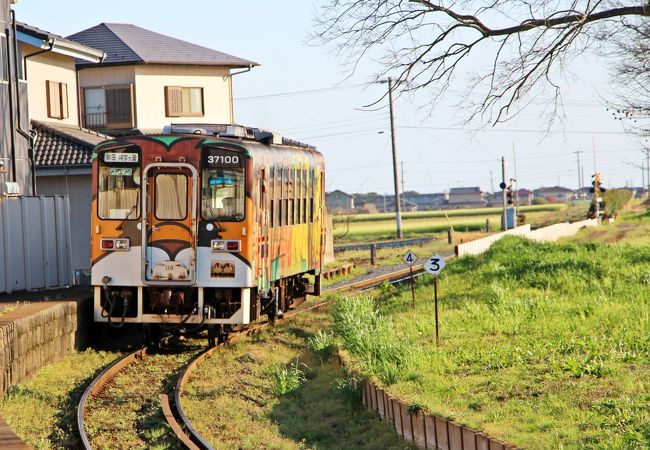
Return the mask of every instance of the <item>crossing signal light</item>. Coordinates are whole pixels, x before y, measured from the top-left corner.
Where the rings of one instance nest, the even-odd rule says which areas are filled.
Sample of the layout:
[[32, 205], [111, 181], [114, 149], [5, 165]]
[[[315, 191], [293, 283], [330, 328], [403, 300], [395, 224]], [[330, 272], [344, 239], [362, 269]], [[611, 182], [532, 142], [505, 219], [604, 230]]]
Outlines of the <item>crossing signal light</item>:
[[602, 193], [606, 191], [606, 188], [602, 187], [602, 184], [600, 178], [600, 172], [596, 172], [592, 177], [593, 179], [592, 183], [592, 187], [590, 188], [590, 192], [593, 193]]
[[506, 190], [507, 204], [511, 206], [514, 204], [514, 196], [513, 183], [515, 180], [511, 178]]

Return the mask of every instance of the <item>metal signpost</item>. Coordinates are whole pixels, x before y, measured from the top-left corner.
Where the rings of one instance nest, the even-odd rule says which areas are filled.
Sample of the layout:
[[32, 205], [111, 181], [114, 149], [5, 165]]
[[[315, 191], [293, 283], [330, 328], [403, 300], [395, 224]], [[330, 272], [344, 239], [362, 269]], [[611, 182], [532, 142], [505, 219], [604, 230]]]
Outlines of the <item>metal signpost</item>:
[[412, 306], [415, 310], [416, 305], [415, 294], [414, 282], [413, 271], [413, 266], [418, 258], [410, 249], [403, 257], [403, 261], [409, 266], [410, 270], [410, 280], [412, 295]]
[[439, 273], [443, 270], [446, 264], [443, 256], [441, 255], [435, 254], [430, 257], [424, 265], [425, 270], [430, 273], [434, 276], [434, 291], [435, 313], [436, 346], [439, 346], [439, 330], [438, 307], [438, 277]]

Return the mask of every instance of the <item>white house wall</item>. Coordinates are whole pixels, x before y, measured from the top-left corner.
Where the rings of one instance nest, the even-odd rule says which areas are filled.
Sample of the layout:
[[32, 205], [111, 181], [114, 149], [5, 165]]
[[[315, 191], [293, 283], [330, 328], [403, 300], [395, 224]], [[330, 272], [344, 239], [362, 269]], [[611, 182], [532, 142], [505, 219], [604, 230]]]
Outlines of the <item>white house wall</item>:
[[[137, 126], [141, 129], [157, 129], [171, 123], [232, 123], [233, 119], [231, 115], [231, 93], [229, 72], [227, 68], [191, 66], [170, 66], [140, 65], [135, 67]], [[166, 117], [165, 104], [165, 86], [198, 87], [203, 87], [204, 115], [200, 117]]]
[[[78, 101], [76, 75], [74, 58], [56, 53], [48, 52], [27, 59], [27, 68], [28, 100], [30, 119], [56, 122], [74, 125], [78, 125]], [[67, 84], [68, 98], [68, 107], [69, 117], [65, 119], [48, 118], [46, 81], [58, 82]], [[29, 45], [23, 44], [23, 52], [24, 56], [39, 50]]]
[[115, 66], [113, 67], [108, 67], [86, 68], [79, 70], [79, 84], [80, 88], [93, 87], [99, 87], [117, 85], [129, 85], [135, 83], [135, 70], [133, 66]]

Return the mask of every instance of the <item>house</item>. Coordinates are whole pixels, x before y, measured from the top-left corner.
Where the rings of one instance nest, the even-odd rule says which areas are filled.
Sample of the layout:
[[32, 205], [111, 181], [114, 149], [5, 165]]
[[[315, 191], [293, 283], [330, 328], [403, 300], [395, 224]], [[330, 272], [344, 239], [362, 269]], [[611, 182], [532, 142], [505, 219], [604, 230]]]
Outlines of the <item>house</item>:
[[521, 188], [516, 191], [515, 196], [517, 198], [518, 204], [519, 206], [530, 205], [532, 204], [532, 201], [534, 197], [534, 195], [533, 191], [527, 189]]
[[488, 203], [485, 199], [485, 193], [478, 187], [459, 187], [455, 188], [451, 188], [449, 194], [449, 207], [483, 207]]
[[535, 196], [544, 198], [551, 203], [561, 203], [571, 201], [574, 199], [574, 195], [573, 190], [560, 186], [555, 186], [553, 187], [542, 187], [537, 189], [533, 191]]
[[[106, 52], [107, 56], [100, 62], [76, 61], [81, 95], [81, 125], [87, 128], [101, 130], [112, 135], [136, 132], [158, 132], [166, 125], [172, 123], [234, 123], [232, 77], [249, 70], [258, 63], [187, 42], [129, 24], [103, 23], [71, 35], [69, 39]], [[232, 69], [245, 69], [237, 73]]]
[[431, 193], [427, 194], [411, 193], [404, 193], [406, 198], [417, 206], [417, 210], [423, 210], [440, 209], [448, 204], [449, 197], [448, 193]]
[[0, 0], [0, 108], [1, 112], [0, 123], [0, 196], [7, 193], [29, 195], [33, 194], [33, 177], [31, 151], [31, 135], [29, 131], [29, 123], [27, 107], [27, 85], [21, 78], [20, 63], [21, 58], [13, 30], [12, 12], [10, 6], [15, 0]]
[[336, 190], [326, 194], [326, 204], [327, 208], [330, 213], [351, 213], [355, 207], [354, 196], [346, 193], [340, 190]]
[[79, 116], [75, 59], [98, 63], [104, 56], [104, 52], [78, 43], [55, 34], [18, 21], [16, 25], [18, 47], [22, 60], [19, 77], [26, 88], [30, 131], [32, 135], [32, 159], [35, 181], [35, 191], [40, 195], [67, 196], [70, 208], [72, 269], [76, 272], [90, 267], [90, 218], [91, 190], [90, 161], [94, 145], [108, 138], [79, 128]]

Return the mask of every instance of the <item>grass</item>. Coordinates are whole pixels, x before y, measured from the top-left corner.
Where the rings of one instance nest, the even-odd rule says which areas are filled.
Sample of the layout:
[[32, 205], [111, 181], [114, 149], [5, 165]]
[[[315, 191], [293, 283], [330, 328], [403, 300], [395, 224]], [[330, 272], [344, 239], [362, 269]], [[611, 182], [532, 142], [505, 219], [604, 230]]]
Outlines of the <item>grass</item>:
[[6, 396], [0, 400], [0, 413], [14, 431], [34, 449], [73, 448], [78, 446], [79, 442], [75, 432], [76, 426], [76, 407], [85, 387], [97, 373], [98, 369], [108, 364], [118, 357], [117, 353], [88, 351], [67, 355], [61, 361], [48, 365], [37, 372], [29, 382], [16, 386], [12, 386]]
[[410, 309], [410, 290], [384, 290], [375, 298], [363, 297], [337, 304], [334, 331], [358, 367], [405, 401], [526, 448], [647, 448], [650, 444], [650, 302], [647, 292], [650, 281], [650, 247], [610, 246], [594, 243], [538, 244], [517, 238], [504, 238], [482, 257], [455, 260], [444, 271], [441, 280], [441, 347], [436, 348], [431, 278], [418, 281], [418, 309]]
[[[350, 381], [337, 362], [311, 351], [312, 345], [318, 340], [317, 348], [327, 348], [320, 344], [329, 341], [319, 330], [332, 324], [330, 314], [316, 312], [299, 316], [274, 328], [241, 340], [201, 364], [186, 385], [182, 399], [182, 406], [198, 431], [217, 449], [259, 449], [344, 449], [391, 449], [412, 448], [399, 440], [389, 423], [381, 422], [375, 415], [360, 408], [358, 401], [359, 390], [354, 381]], [[284, 385], [287, 379], [300, 380], [287, 391], [277, 389], [278, 385]]]

